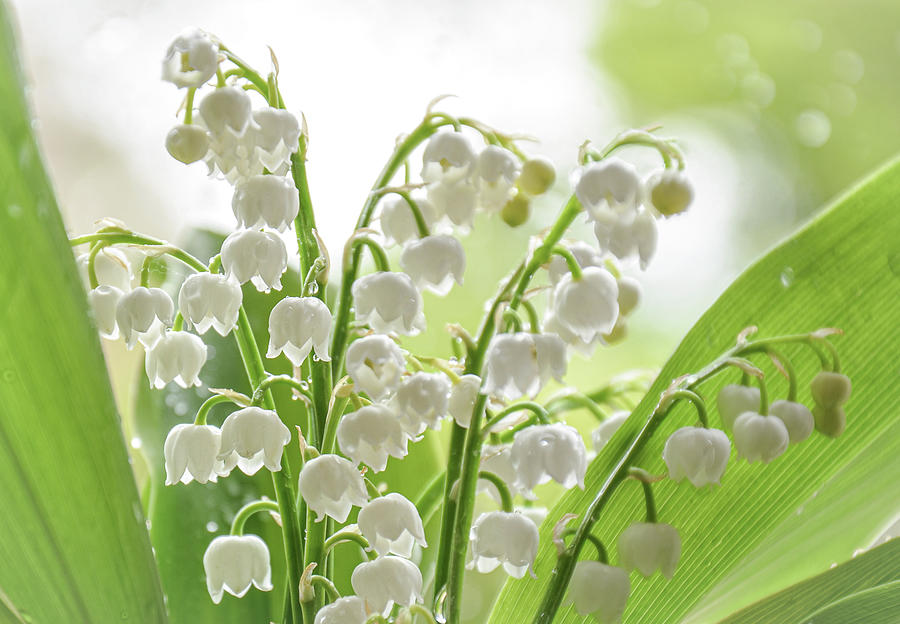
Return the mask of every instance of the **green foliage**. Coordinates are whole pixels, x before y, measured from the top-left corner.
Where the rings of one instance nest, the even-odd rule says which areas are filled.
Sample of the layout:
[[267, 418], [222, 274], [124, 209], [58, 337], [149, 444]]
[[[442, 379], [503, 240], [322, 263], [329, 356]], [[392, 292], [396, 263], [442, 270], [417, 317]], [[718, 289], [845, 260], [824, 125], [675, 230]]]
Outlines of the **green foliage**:
[[166, 623], [164, 601], [145, 524], [96, 332], [89, 321], [87, 303], [58, 210], [31, 131], [30, 119], [22, 96], [24, 85], [15, 50], [15, 40], [5, 7], [0, 3], [0, 218], [0, 265], [5, 268], [0, 288], [0, 440], [0, 584], [0, 622], [117, 622]]
[[722, 621], [721, 624], [754, 624], [761, 622], [777, 621], [789, 624], [810, 622], [836, 624], [856, 621], [871, 624], [894, 622], [900, 609], [900, 566], [897, 561], [900, 556], [900, 540], [895, 539], [812, 578], [799, 583], [757, 603]]
[[[894, 339], [898, 319], [896, 303], [900, 298], [900, 214], [896, 210], [896, 198], [900, 192], [900, 163], [895, 162], [845, 197], [821, 217], [758, 262], [734, 282], [689, 332], [634, 413], [589, 467], [584, 491], [572, 490], [553, 508], [541, 531], [542, 546], [535, 567], [538, 578], [508, 582], [492, 612], [491, 624], [519, 622], [534, 616], [556, 558], [551, 529], [563, 514], [583, 512], [672, 379], [698, 369], [725, 350], [744, 327], [757, 324], [762, 335], [800, 332], [822, 327], [840, 327], [847, 334], [839, 339], [843, 370], [854, 380], [854, 394], [847, 406], [848, 428], [836, 441], [817, 434], [769, 465], [749, 464], [733, 456], [719, 488], [697, 490], [686, 482], [663, 481], [655, 485], [660, 520], [678, 527], [683, 541], [682, 560], [673, 580], [633, 578], [633, 588], [624, 622], [713, 621], [740, 607], [846, 559], [857, 549], [866, 546], [897, 515], [900, 485], [893, 477], [900, 468], [895, 446], [900, 427], [895, 363], [900, 359], [900, 343]], [[618, 561], [614, 538], [631, 522], [643, 516], [640, 486], [625, 482], [592, 532], [608, 544], [613, 563]], [[637, 464], [656, 474], [666, 472], [660, 455], [667, 434], [689, 423], [689, 408], [677, 407], [637, 458]], [[798, 347], [786, 351], [802, 380], [800, 400], [811, 404], [807, 385], [820, 364], [814, 356]], [[787, 386], [768, 361], [758, 361], [769, 377], [771, 399], [783, 397]], [[733, 372], [701, 387], [701, 393], [710, 401], [720, 386], [737, 378]], [[570, 608], [560, 612], [559, 623], [582, 621]]]

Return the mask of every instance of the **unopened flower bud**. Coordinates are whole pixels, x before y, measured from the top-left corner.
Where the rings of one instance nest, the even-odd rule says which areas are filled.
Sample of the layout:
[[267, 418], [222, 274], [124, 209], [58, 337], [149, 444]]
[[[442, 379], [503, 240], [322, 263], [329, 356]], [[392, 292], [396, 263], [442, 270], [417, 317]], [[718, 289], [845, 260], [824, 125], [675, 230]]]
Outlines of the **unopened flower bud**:
[[525, 223], [528, 219], [530, 215], [530, 205], [531, 201], [529, 196], [523, 193], [517, 193], [504, 205], [501, 211], [501, 219], [508, 225], [512, 227], [517, 227]]
[[760, 393], [759, 388], [752, 386], [746, 386], [734, 384], [725, 385], [719, 392], [716, 401], [717, 408], [725, 430], [730, 431], [733, 427], [734, 422], [741, 413], [748, 412], [754, 412], [760, 408]]
[[166, 149], [172, 157], [181, 162], [187, 164], [199, 161], [205, 157], [209, 149], [210, 142], [207, 130], [197, 125], [180, 124], [173, 127], [167, 135], [165, 142]]
[[783, 454], [789, 443], [789, 434], [784, 422], [776, 416], [765, 416], [753, 411], [749, 411], [742, 414], [734, 421], [733, 432], [735, 446], [739, 454], [744, 457], [750, 462], [760, 461], [764, 463], [768, 463]]
[[838, 437], [844, 430], [846, 426], [846, 414], [842, 406], [828, 407], [824, 407], [820, 405], [816, 405], [813, 410], [816, 431], [833, 438]]
[[89, 300], [94, 317], [100, 336], [107, 339], [114, 340], [118, 337], [119, 331], [116, 319], [117, 306], [124, 292], [114, 286], [102, 285], [90, 291]]
[[639, 522], [632, 524], [621, 533], [618, 539], [618, 552], [623, 567], [627, 570], [637, 570], [646, 577], [651, 576], [658, 568], [666, 578], [671, 579], [680, 558], [681, 550], [681, 542], [677, 529], [668, 524], [660, 523]]
[[775, 416], [783, 421], [787, 429], [789, 435], [790, 443], [798, 443], [808, 438], [814, 427], [814, 418], [812, 412], [804, 405], [800, 403], [783, 400], [779, 400], [772, 403], [769, 409], [770, 415]]
[[556, 172], [552, 161], [545, 157], [539, 156], [530, 158], [523, 164], [517, 183], [519, 188], [525, 193], [532, 196], [541, 195], [551, 188], [556, 179]]
[[827, 371], [822, 371], [815, 376], [810, 385], [810, 388], [813, 399], [817, 405], [827, 408], [840, 406], [847, 402], [850, 396], [852, 388], [850, 379], [844, 374]]
[[668, 217], [685, 212], [693, 200], [693, 188], [690, 181], [682, 170], [670, 169], [664, 169], [651, 175], [645, 185], [650, 203], [656, 211], [663, 216]]

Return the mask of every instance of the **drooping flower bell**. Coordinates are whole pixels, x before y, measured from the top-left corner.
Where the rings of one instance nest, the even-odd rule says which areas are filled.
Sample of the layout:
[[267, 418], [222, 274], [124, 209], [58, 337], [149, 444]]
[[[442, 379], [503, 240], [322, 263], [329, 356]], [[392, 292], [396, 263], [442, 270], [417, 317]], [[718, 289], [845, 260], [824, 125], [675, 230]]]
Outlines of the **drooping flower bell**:
[[[604, 259], [602, 254], [592, 246], [582, 241], [578, 241], [570, 244], [566, 244], [566, 248], [574, 257], [577, 263], [582, 270], [591, 267], [604, 268]], [[547, 271], [550, 282], [555, 286], [559, 283], [562, 278], [570, 273], [569, 265], [564, 258], [554, 253], [547, 265]]]
[[356, 463], [365, 463], [373, 472], [379, 472], [385, 469], [390, 455], [399, 459], [407, 455], [408, 436], [396, 413], [389, 407], [382, 404], [374, 403], [362, 407], [358, 410], [344, 415], [339, 422], [337, 429], [337, 440], [341, 452]]
[[515, 434], [511, 450], [511, 458], [518, 484], [524, 489], [530, 491], [537, 485], [553, 479], [567, 489], [576, 485], [583, 489], [587, 462], [585, 445], [578, 431], [572, 427], [561, 423], [554, 423], [546, 425], [536, 425], [523, 429]]
[[282, 239], [273, 233], [255, 230], [239, 230], [229, 235], [224, 241], [221, 251], [222, 264], [227, 276], [236, 280], [241, 284], [251, 281], [258, 291], [268, 293], [270, 289], [281, 290], [281, 277], [287, 267], [288, 257], [286, 247]]
[[[99, 286], [112, 286], [123, 292], [131, 291], [132, 271], [132, 264], [126, 254], [120, 249], [107, 245], [94, 255], [94, 271]], [[90, 253], [85, 253], [78, 257], [78, 265], [85, 283], [89, 282], [88, 266], [90, 261]]]
[[196, 28], [189, 28], [181, 32], [170, 45], [162, 64], [162, 79], [172, 83], [181, 88], [199, 88], [215, 74], [218, 66], [218, 46], [206, 32]]
[[[517, 479], [517, 472], [513, 464], [511, 456], [511, 447], [507, 445], [492, 445], [486, 444], [482, 446], [481, 455], [480, 470], [491, 473], [500, 478], [507, 486], [513, 496], [520, 494], [526, 498], [535, 498], [530, 491], [520, 489]], [[502, 503], [502, 497], [494, 483], [486, 479], [478, 479], [477, 492], [483, 492], [491, 496], [498, 505]]]
[[427, 197], [435, 208], [437, 214], [447, 218], [447, 220], [463, 232], [468, 232], [471, 228], [478, 202], [478, 190], [470, 179], [466, 178], [455, 182], [439, 182], [428, 185]]
[[324, 454], [306, 462], [299, 476], [298, 490], [309, 508], [317, 514], [316, 522], [322, 521], [325, 515], [329, 516], [339, 523], [345, 522], [352, 506], [364, 506], [368, 501], [366, 487], [361, 474], [349, 460], [333, 454]]
[[145, 367], [151, 386], [160, 389], [170, 382], [174, 381], [180, 386], [184, 388], [201, 385], [199, 374], [207, 359], [207, 348], [202, 339], [195, 335], [184, 331], [166, 331], [153, 347], [148, 349], [145, 354]]
[[405, 247], [400, 259], [400, 264], [403, 269], [412, 279], [417, 288], [431, 291], [441, 296], [446, 295], [450, 290], [453, 283], [462, 284], [466, 263], [465, 254], [461, 244], [455, 237], [447, 235], [433, 235], [408, 243]]
[[735, 446], [739, 454], [744, 457], [750, 462], [760, 461], [764, 463], [768, 463], [783, 454], [789, 444], [790, 436], [783, 420], [775, 416], [762, 415], [754, 411], [748, 411], [738, 416], [733, 425], [733, 434]]
[[667, 168], [656, 172], [649, 177], [644, 185], [646, 196], [645, 205], [649, 206], [658, 214], [664, 217], [669, 217], [686, 211], [693, 199], [693, 187], [683, 170]]
[[558, 323], [580, 338], [584, 343], [589, 343], [601, 335], [611, 332], [619, 315], [618, 296], [618, 287], [615, 278], [605, 269], [593, 267], [584, 269], [580, 279], [574, 279], [571, 273], [564, 275], [560, 280], [554, 291], [554, 316]]
[[482, 209], [490, 211], [499, 211], [511, 198], [521, 167], [519, 159], [509, 150], [496, 145], [489, 145], [482, 150], [477, 159], [475, 167], [476, 181], [479, 193], [479, 203]]
[[221, 274], [203, 272], [190, 275], [184, 280], [178, 296], [179, 309], [188, 327], [193, 326], [201, 336], [212, 327], [220, 335], [225, 336], [236, 326], [240, 307], [242, 302], [242, 292], [238, 283]]
[[371, 399], [378, 399], [395, 389], [400, 382], [402, 372], [406, 365], [403, 350], [387, 336], [380, 334], [375, 334], [358, 339], [349, 345], [346, 354], [346, 369], [358, 391], [365, 392]]
[[[408, 203], [402, 196], [393, 195], [381, 200], [381, 215], [380, 219], [381, 229], [387, 245], [402, 245], [415, 240], [419, 238], [419, 230], [413, 213]], [[422, 216], [426, 226], [430, 230], [437, 219], [437, 213], [433, 204], [425, 198], [415, 198], [414, 200]]]
[[426, 328], [421, 296], [410, 276], [401, 272], [380, 271], [357, 279], [352, 286], [352, 293], [357, 320], [370, 326], [376, 333], [395, 333], [405, 335], [415, 335]]
[[254, 175], [236, 185], [232, 203], [232, 209], [240, 227], [249, 228], [267, 227], [282, 232], [290, 228], [299, 211], [299, 196], [292, 182], [286, 177], [271, 175]]
[[322, 607], [316, 614], [314, 624], [365, 624], [368, 617], [363, 600], [357, 596], [345, 596], [334, 601]]
[[804, 405], [800, 403], [786, 400], [777, 400], [770, 405], [769, 410], [770, 415], [777, 417], [783, 421], [788, 432], [790, 443], [798, 443], [809, 437], [813, 430], [815, 425], [813, 413]]
[[717, 395], [716, 404], [725, 431], [731, 431], [735, 421], [739, 415], [745, 412], [754, 412], [760, 408], [760, 392], [758, 387], [730, 384], [723, 387]]
[[351, 585], [355, 593], [365, 602], [367, 609], [371, 612], [385, 614], [394, 603], [407, 607], [422, 599], [422, 588], [423, 582], [421, 573], [416, 565], [404, 558], [389, 555], [379, 557], [375, 560], [361, 563], [353, 571], [351, 577]]
[[206, 129], [198, 125], [190, 124], [176, 124], [168, 133], [165, 140], [165, 146], [169, 154], [177, 160], [185, 164], [190, 164], [202, 160], [207, 154], [210, 148], [210, 138]]
[[91, 290], [88, 296], [95, 323], [101, 337], [112, 340], [118, 338], [119, 332], [116, 320], [116, 313], [119, 301], [123, 295], [122, 291], [114, 286], [102, 285]]
[[281, 460], [284, 446], [290, 442], [291, 436], [290, 431], [284, 424], [275, 411], [250, 406], [231, 413], [225, 420], [221, 428], [221, 437], [219, 459], [227, 463], [236, 463], [242, 472], [248, 475], [253, 475], [263, 466], [273, 472], [281, 471]]
[[221, 440], [220, 428], [210, 425], [178, 424], [168, 432], [164, 445], [164, 452], [166, 476], [166, 485], [172, 485], [180, 482], [186, 484], [195, 480], [203, 485], [209, 481], [215, 482], [218, 476], [225, 476], [233, 469], [234, 464], [227, 465], [218, 458]]
[[241, 599], [249, 590], [251, 585], [262, 591], [271, 591], [273, 587], [271, 580], [270, 555], [265, 542], [256, 535], [223, 535], [215, 538], [208, 546], [203, 557], [203, 565], [205, 571], [208, 591], [214, 603], [219, 605], [225, 591]]
[[567, 365], [565, 344], [556, 334], [534, 334], [523, 332], [494, 335], [489, 345], [486, 358], [484, 385], [484, 391], [509, 400], [536, 395], [551, 377], [560, 380], [565, 373]]
[[599, 453], [601, 450], [630, 415], [628, 411], [617, 411], [595, 428], [592, 432], [591, 436], [592, 442], [595, 452]]
[[120, 298], [116, 313], [116, 320], [121, 334], [125, 339], [127, 348], [131, 349], [138, 340], [147, 348], [152, 348], [161, 337], [165, 328], [172, 325], [174, 313], [174, 304], [171, 298], [164, 290], [157, 288], [138, 287], [125, 294]]
[[637, 257], [640, 269], [645, 270], [656, 251], [658, 236], [656, 222], [653, 216], [646, 210], [639, 210], [635, 212], [621, 212], [605, 211], [600, 213], [594, 220], [594, 232], [601, 251], [610, 253], [623, 262]]
[[451, 384], [445, 375], [438, 373], [417, 372], [403, 380], [398, 387], [393, 398], [393, 403], [396, 407], [401, 424], [410, 436], [416, 436], [424, 432], [426, 428], [440, 429], [441, 419], [447, 415], [449, 394]]
[[214, 141], [228, 140], [233, 137], [243, 136], [250, 122], [252, 104], [249, 96], [244, 90], [237, 87], [220, 87], [207, 94], [199, 103], [199, 113], [202, 121], [209, 131]]
[[595, 219], [604, 213], [629, 212], [635, 211], [641, 199], [641, 181], [634, 166], [616, 157], [611, 157], [589, 164], [582, 169], [575, 185], [575, 195], [591, 217]]
[[730, 453], [730, 441], [723, 431], [701, 427], [682, 427], [670, 435], [666, 442], [662, 455], [668, 469], [670, 478], [676, 482], [686, 478], [697, 488], [710, 484], [718, 485], [727, 465]]
[[272, 107], [266, 107], [252, 112], [252, 128], [254, 145], [257, 151], [257, 156], [265, 168], [272, 172], [280, 172], [288, 164], [291, 154], [298, 152], [301, 129], [297, 116], [286, 110]]
[[514, 512], [495, 511], [481, 514], [473, 523], [470, 534], [472, 559], [468, 567], [473, 567], [483, 573], [489, 572], [501, 565], [508, 574], [514, 578], [522, 578], [527, 570], [533, 574], [532, 568], [539, 544], [539, 536], [538, 529], [534, 522], [522, 514]]
[[286, 297], [277, 303], [273, 308], [269, 318], [269, 331], [270, 339], [266, 358], [273, 358], [284, 352], [294, 366], [300, 366], [313, 349], [317, 358], [322, 361], [330, 361], [328, 346], [332, 322], [331, 314], [325, 303], [314, 297]]
[[666, 578], [672, 578], [681, 555], [681, 542], [677, 529], [669, 524], [654, 522], [637, 522], [630, 525], [618, 537], [618, 550], [623, 569], [630, 570], [636, 569], [646, 577], [651, 576], [658, 568]]
[[471, 374], [467, 374], [460, 377], [459, 381], [454, 384], [451, 389], [448, 400], [448, 413], [460, 427], [468, 428], [472, 418], [475, 404], [478, 395], [482, 384], [482, 380], [479, 376]]
[[565, 605], [574, 603], [575, 609], [581, 616], [592, 615], [599, 624], [616, 624], [620, 621], [630, 594], [630, 579], [627, 571], [621, 568], [593, 560], [581, 560], [576, 563], [569, 585], [569, 593]]
[[467, 137], [460, 132], [446, 131], [434, 134], [429, 140], [423, 153], [423, 161], [422, 178], [427, 183], [437, 182], [452, 183], [469, 176], [475, 166], [477, 157]]
[[416, 543], [423, 548], [427, 546], [422, 520], [414, 504], [402, 495], [395, 493], [391, 493], [375, 498], [360, 510], [357, 523], [362, 534], [369, 542], [372, 548], [381, 556], [391, 553], [404, 557], [409, 558]]

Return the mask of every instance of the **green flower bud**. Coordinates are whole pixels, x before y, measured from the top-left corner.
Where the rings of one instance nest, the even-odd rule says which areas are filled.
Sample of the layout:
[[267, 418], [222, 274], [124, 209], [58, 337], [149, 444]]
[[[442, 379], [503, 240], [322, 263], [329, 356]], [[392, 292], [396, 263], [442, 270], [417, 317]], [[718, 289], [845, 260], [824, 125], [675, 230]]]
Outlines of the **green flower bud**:
[[528, 196], [523, 193], [518, 193], [505, 204], [501, 212], [501, 217], [505, 223], [512, 227], [517, 227], [525, 223], [530, 215], [530, 200]]
[[838, 407], [844, 404], [849, 399], [851, 392], [851, 381], [847, 376], [840, 373], [826, 371], [822, 371], [813, 379], [810, 385], [811, 393], [816, 405], [828, 408]]
[[825, 407], [821, 405], [816, 405], [813, 410], [813, 414], [815, 422], [815, 427], [820, 433], [836, 439], [844, 430], [846, 425], [846, 414], [842, 407], [839, 406]]
[[179, 124], [172, 128], [168, 134], [165, 142], [166, 148], [172, 157], [181, 162], [188, 164], [201, 160], [208, 152], [210, 143], [208, 133], [204, 128], [194, 125]]
[[684, 212], [689, 206], [693, 198], [693, 188], [687, 177], [681, 170], [665, 169], [651, 176], [646, 186], [652, 205], [662, 216], [669, 217]]
[[627, 336], [628, 332], [626, 319], [620, 317], [616, 322], [612, 330], [607, 334], [603, 334], [602, 338], [606, 344], [612, 345], [623, 341]]
[[518, 188], [529, 195], [539, 195], [545, 193], [554, 183], [556, 176], [555, 168], [553, 164], [549, 159], [540, 156], [531, 158], [524, 163], [518, 181]]

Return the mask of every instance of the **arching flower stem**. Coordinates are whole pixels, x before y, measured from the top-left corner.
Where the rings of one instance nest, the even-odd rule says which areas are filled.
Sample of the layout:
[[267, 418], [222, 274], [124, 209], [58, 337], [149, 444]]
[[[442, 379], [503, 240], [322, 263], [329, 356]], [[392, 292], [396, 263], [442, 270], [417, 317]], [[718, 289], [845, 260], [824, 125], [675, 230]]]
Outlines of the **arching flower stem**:
[[257, 500], [244, 505], [237, 513], [234, 517], [231, 525], [230, 534], [239, 536], [243, 534], [244, 527], [247, 520], [253, 515], [259, 512], [266, 511], [276, 513], [280, 512], [279, 506], [274, 501], [266, 500]]

